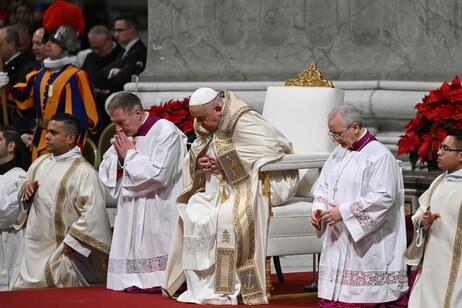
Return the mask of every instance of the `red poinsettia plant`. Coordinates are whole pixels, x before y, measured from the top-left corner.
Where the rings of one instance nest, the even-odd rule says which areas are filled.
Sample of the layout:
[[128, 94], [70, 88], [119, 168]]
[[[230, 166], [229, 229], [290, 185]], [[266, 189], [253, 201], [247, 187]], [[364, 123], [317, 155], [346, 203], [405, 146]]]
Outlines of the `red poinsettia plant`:
[[442, 142], [447, 135], [447, 131], [452, 128], [462, 128], [462, 87], [459, 79], [456, 75], [450, 85], [446, 80], [440, 88], [431, 91], [413, 108], [417, 109], [416, 117], [409, 122], [404, 128], [406, 129], [405, 134], [401, 136], [398, 145], [398, 155], [409, 153], [409, 158], [412, 165], [412, 169], [415, 169], [419, 160], [421, 165], [426, 163], [428, 170], [437, 169], [437, 151]]
[[154, 115], [168, 120], [175, 124], [185, 135], [191, 134], [193, 131], [193, 125], [194, 119], [191, 115], [189, 111], [189, 96], [181, 100], [171, 100], [167, 102], [161, 103], [161, 105], [156, 105], [152, 107], [147, 111]]

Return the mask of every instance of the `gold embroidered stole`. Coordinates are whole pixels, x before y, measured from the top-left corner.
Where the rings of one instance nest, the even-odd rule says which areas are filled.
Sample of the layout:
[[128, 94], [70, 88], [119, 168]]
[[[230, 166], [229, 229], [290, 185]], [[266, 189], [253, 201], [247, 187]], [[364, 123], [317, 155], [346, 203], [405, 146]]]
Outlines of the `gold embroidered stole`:
[[[241, 293], [244, 303], [251, 304], [264, 303], [262, 289], [254, 259], [255, 247], [255, 227], [252, 186], [251, 178], [239, 156], [232, 138], [235, 125], [241, 115], [253, 109], [228, 91], [222, 91], [224, 102], [222, 112], [222, 117], [217, 130], [213, 135], [208, 133], [196, 125], [195, 129], [199, 135], [198, 142], [190, 149], [190, 167], [193, 184], [179, 198], [179, 202], [186, 202], [193, 193], [205, 185], [205, 174], [196, 172], [197, 158], [203, 155], [211, 143], [223, 169], [223, 176], [226, 182], [230, 184], [234, 193], [234, 202], [232, 210], [232, 222], [234, 230], [225, 230], [217, 235], [215, 271], [215, 294], [232, 294], [234, 290], [234, 276], [236, 272], [241, 284]], [[230, 232], [234, 231], [235, 245], [229, 245]], [[222, 202], [227, 198], [222, 195]]]

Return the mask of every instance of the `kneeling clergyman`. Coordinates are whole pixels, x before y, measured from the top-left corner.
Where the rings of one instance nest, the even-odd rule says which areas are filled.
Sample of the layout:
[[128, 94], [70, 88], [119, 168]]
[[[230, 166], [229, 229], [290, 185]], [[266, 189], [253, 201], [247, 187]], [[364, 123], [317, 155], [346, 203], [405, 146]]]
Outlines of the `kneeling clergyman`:
[[107, 264], [111, 239], [111, 232], [106, 208], [104, 188], [96, 171], [82, 156], [80, 149], [76, 144], [80, 131], [79, 120], [70, 114], [55, 114], [48, 125], [46, 137], [48, 154], [40, 157], [30, 167], [25, 178], [19, 180], [20, 213], [13, 226], [18, 229], [26, 226], [26, 231], [12, 279], [12, 289], [45, 288], [83, 286], [105, 283]]

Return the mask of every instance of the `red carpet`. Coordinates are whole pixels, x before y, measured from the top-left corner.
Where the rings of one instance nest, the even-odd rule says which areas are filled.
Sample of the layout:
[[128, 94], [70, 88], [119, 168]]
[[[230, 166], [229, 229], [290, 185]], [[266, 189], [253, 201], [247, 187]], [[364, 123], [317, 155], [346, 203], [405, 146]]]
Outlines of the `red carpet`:
[[[0, 307], [10, 308], [17, 307], [31, 308], [38, 307], [58, 307], [62, 308], [85, 307], [96, 307], [100, 308], [111, 307], [115, 307], [119, 308], [124, 307], [187, 307], [192, 308], [191, 304], [180, 303], [174, 300], [164, 298], [159, 294], [149, 294], [117, 292], [111, 290], [107, 290], [104, 286], [98, 286], [94, 287], [86, 287], [16, 291], [0, 292]], [[289, 274], [284, 274], [286, 283], [280, 284], [273, 274], [273, 285], [275, 289], [274, 294], [302, 293], [304, 286], [311, 283], [311, 273], [293, 273]], [[312, 299], [306, 299], [289, 300], [285, 299], [279, 300], [277, 304], [271, 304], [265, 307], [318, 307], [316, 296], [312, 296]], [[209, 307], [230, 307], [221, 305]]]

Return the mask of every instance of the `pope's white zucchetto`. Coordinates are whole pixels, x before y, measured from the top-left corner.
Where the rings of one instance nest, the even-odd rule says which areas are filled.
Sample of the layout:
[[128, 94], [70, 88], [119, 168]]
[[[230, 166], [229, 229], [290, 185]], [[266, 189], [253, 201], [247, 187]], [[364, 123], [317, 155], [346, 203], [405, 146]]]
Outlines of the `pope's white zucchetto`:
[[199, 106], [204, 105], [210, 102], [218, 96], [218, 92], [210, 88], [204, 87], [197, 89], [191, 96], [189, 102], [189, 106]]

